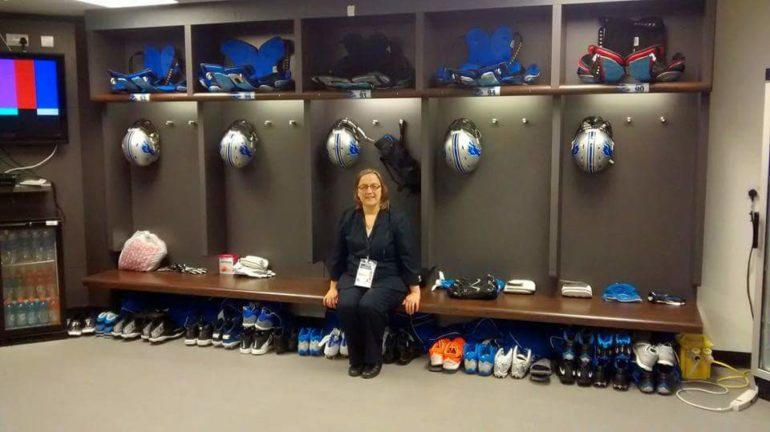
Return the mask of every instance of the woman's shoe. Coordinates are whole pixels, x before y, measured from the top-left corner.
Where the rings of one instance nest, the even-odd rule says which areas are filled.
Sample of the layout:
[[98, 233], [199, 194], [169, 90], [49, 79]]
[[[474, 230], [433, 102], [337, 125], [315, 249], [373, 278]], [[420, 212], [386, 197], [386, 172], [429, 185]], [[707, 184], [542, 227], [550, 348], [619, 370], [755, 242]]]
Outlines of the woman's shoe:
[[350, 365], [348, 371], [349, 376], [353, 377], [357, 377], [362, 375], [364, 369], [364, 365]]
[[377, 363], [377, 364], [365, 367], [361, 375], [364, 379], [370, 379], [376, 377], [380, 372], [382, 367], [382, 363]]

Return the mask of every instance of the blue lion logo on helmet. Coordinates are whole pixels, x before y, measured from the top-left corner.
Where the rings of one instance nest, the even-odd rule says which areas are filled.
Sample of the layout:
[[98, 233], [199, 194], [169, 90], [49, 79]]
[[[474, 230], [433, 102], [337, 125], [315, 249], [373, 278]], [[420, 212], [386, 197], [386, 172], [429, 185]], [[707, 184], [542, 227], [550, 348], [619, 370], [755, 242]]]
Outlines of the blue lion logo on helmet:
[[476, 157], [480, 157], [481, 155], [481, 148], [472, 143], [468, 143], [468, 152], [470, 156]]
[[576, 140], [572, 142], [572, 146], [571, 153], [573, 157], [577, 155], [579, 151], [579, 145], [577, 141], [578, 140]]
[[156, 154], [154, 149], [147, 143], [146, 142], [142, 144], [141, 149], [142, 152], [147, 154], [154, 155]]
[[249, 158], [253, 156], [253, 153], [250, 148], [246, 145], [241, 145], [239, 149], [239, 153], [244, 156], [249, 157]]
[[610, 146], [608, 141], [605, 141], [605, 142], [602, 149], [603, 153], [608, 157], [611, 157], [613, 153], [613, 151]]
[[359, 155], [360, 153], [360, 151], [356, 141], [354, 140], [352, 140], [350, 145], [350, 149], [349, 151], [351, 155]]

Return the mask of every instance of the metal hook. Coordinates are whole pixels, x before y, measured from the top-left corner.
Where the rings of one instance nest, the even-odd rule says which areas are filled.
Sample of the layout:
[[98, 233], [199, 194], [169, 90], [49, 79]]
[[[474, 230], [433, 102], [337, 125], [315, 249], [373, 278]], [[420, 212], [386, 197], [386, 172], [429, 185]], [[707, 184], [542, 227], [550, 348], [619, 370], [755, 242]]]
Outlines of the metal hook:
[[375, 119], [372, 120], [372, 125], [377, 126], [379, 126], [380, 123], [379, 120]]
[[660, 119], [659, 117], [660, 122], [665, 124], [666, 122], [667, 124], [667, 120], [664, 116], [660, 116]]
[[491, 120], [491, 124], [497, 126], [499, 124], [499, 120], [496, 118], [492, 118]]
[[295, 127], [299, 124], [295, 120], [291, 119], [293, 120], [289, 120], [289, 125]]
[[526, 124], [525, 125], [529, 123], [529, 120], [526, 118], [522, 118], [522, 124]]
[[171, 120], [166, 120], [164, 124], [168, 127], [172, 127], [175, 126], [175, 122]]
[[194, 126], [193, 127], [197, 126], [197, 121], [195, 120], [188, 120], [187, 124], [190, 126]]
[[270, 127], [271, 127], [273, 123], [272, 122], [271, 120], [265, 120], [264, 123], [265, 126]]
[[632, 117], [628, 116], [627, 118], [626, 116], [626, 123], [628, 124], [632, 123]]

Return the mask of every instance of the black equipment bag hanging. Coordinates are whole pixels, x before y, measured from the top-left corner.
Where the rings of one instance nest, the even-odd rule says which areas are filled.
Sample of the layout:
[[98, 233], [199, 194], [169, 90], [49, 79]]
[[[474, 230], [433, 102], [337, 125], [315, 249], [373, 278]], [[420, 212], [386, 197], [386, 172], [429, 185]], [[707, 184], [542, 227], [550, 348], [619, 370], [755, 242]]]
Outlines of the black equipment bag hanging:
[[397, 185], [398, 192], [405, 188], [411, 193], [420, 194], [421, 180], [420, 169], [418, 161], [411, 156], [408, 149], [405, 144], [405, 136], [406, 122], [400, 119], [399, 124], [400, 137], [398, 139], [392, 135], [388, 134], [379, 139], [375, 144], [380, 153], [380, 160], [383, 164], [388, 172], [391, 178]]

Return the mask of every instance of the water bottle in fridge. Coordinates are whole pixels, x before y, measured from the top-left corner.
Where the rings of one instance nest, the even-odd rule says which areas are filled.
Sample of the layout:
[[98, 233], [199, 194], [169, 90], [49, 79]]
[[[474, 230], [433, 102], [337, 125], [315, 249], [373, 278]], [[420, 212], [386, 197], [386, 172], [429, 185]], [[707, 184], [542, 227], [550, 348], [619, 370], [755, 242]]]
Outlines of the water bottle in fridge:
[[54, 229], [43, 229], [42, 232], [42, 236], [45, 252], [45, 260], [54, 260], [56, 257], [56, 237]]
[[27, 309], [26, 301], [17, 301], [16, 304], [16, 309], [17, 327], [25, 327], [28, 325], [27, 316]]
[[18, 248], [19, 252], [19, 262], [27, 262], [32, 261], [33, 257], [30, 230], [21, 230], [19, 233], [19, 244]]
[[9, 230], [6, 239], [6, 255], [3, 264], [9, 265], [18, 262], [18, 233], [14, 230]]
[[58, 298], [52, 296], [48, 303], [48, 310], [49, 322], [52, 324], [59, 324], [60, 320], [59, 313]]
[[10, 301], [6, 300], [4, 304], [5, 329], [12, 329], [17, 326], [16, 321], [16, 306], [15, 302]]
[[26, 304], [27, 324], [30, 326], [34, 326], [38, 325], [38, 315], [36, 307], [36, 299], [28, 299], [30, 300], [25, 300]]
[[43, 325], [47, 325], [50, 321], [49, 316], [49, 310], [48, 299], [43, 298], [38, 301], [37, 312], [38, 310], [38, 320], [39, 324]]

